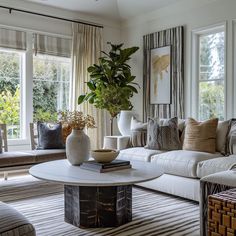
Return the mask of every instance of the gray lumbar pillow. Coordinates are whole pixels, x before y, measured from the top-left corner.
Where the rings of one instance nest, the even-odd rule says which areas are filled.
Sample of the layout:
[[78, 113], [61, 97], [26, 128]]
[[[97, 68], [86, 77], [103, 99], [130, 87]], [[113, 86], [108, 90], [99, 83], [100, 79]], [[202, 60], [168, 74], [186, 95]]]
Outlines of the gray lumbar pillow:
[[37, 123], [38, 137], [38, 144], [37, 149], [63, 149], [64, 147], [62, 133], [62, 127], [60, 123], [58, 124], [52, 125], [54, 126], [50, 127], [45, 123], [39, 122]]
[[2, 130], [0, 128], [0, 153], [4, 152], [3, 151], [2, 146], [3, 144], [2, 141], [3, 143], [2, 138]]
[[179, 118], [175, 117], [168, 120], [166, 120], [164, 125], [162, 126], [160, 125], [159, 120], [155, 119], [149, 119], [148, 121], [147, 136], [147, 143], [146, 148], [150, 149], [159, 150], [176, 150], [181, 149], [181, 145], [179, 137], [178, 126], [178, 119]]

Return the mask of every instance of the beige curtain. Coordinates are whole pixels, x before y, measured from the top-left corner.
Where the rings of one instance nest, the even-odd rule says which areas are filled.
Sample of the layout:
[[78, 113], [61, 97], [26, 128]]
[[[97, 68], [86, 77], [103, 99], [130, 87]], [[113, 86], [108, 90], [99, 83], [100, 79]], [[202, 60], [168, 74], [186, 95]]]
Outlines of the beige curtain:
[[97, 128], [87, 130], [87, 134], [89, 135], [91, 142], [91, 148], [101, 148], [102, 146], [104, 134], [104, 112], [98, 109], [86, 102], [79, 106], [77, 104], [77, 100], [79, 95], [83, 94], [88, 91], [86, 83], [90, 79], [87, 70], [88, 67], [98, 62], [98, 58], [100, 57], [102, 48], [102, 28], [97, 27], [74, 23], [73, 26], [72, 50], [72, 67], [73, 91], [73, 98], [72, 103], [73, 109], [80, 110], [86, 114], [92, 115], [95, 119]]

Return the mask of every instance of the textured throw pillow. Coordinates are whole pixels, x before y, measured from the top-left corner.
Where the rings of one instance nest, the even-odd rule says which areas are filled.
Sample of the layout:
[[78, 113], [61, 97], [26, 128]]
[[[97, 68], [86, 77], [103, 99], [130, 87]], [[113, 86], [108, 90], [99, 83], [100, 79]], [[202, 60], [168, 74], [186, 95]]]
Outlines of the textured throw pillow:
[[184, 150], [188, 150], [204, 152], [215, 153], [216, 149], [216, 131], [218, 123], [218, 119], [211, 119], [203, 122], [199, 122], [191, 118], [189, 118], [185, 129], [185, 134], [183, 148]]
[[132, 117], [131, 122], [131, 145], [134, 147], [144, 147], [146, 145], [147, 135], [147, 123], [144, 123], [137, 120], [136, 118]]
[[147, 138], [147, 144], [145, 148], [157, 150], [169, 150], [167, 151], [173, 150], [177, 150], [181, 148], [180, 139], [179, 141], [178, 122], [178, 118], [176, 117], [165, 121], [162, 127], [157, 119], [149, 119], [147, 133], [148, 133]]
[[230, 124], [230, 120], [226, 120], [228, 121], [219, 121], [218, 124], [216, 132], [216, 151], [221, 153], [221, 154], [225, 155], [227, 151], [226, 149], [227, 137], [229, 130]]
[[38, 145], [37, 149], [63, 149], [64, 147], [62, 133], [62, 127], [60, 123], [58, 124], [56, 124], [51, 127], [50, 127], [45, 123], [38, 122], [37, 124], [38, 136]]
[[3, 143], [2, 138], [2, 130], [0, 128], [0, 153], [4, 152], [3, 151], [2, 146], [3, 144], [2, 141]]

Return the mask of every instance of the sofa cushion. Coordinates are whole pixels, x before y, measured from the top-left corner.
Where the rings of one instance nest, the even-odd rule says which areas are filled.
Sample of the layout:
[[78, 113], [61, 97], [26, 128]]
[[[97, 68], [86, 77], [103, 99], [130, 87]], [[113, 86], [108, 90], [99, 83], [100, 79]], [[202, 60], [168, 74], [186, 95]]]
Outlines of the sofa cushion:
[[148, 132], [147, 143], [146, 148], [150, 149], [163, 150], [177, 150], [181, 148], [180, 139], [179, 141], [178, 123], [178, 119], [179, 118], [175, 117], [166, 121], [162, 124], [156, 119], [149, 119], [148, 124]]
[[34, 153], [31, 151], [17, 151], [15, 152], [5, 152], [1, 154], [0, 155], [0, 168], [3, 167], [7, 167], [23, 165], [34, 164], [35, 162], [36, 157]]
[[35, 154], [36, 158], [35, 162], [38, 163], [50, 161], [64, 159], [66, 158], [66, 153], [65, 149], [50, 149], [46, 150], [37, 150], [31, 151]]
[[198, 178], [201, 178], [208, 175], [213, 174], [217, 172], [225, 171], [229, 169], [232, 165], [236, 163], [236, 155], [231, 155], [231, 156], [216, 158], [209, 160], [203, 161], [198, 163], [197, 170], [197, 174]]
[[12, 235], [17, 236], [34, 236], [36, 235], [35, 230], [33, 226], [26, 218], [13, 208], [8, 205], [4, 203], [0, 202], [0, 235], [4, 236], [8, 236]]
[[221, 155], [220, 153], [211, 154], [211, 153], [192, 151], [182, 150], [175, 150], [177, 151], [172, 151], [161, 154], [154, 155], [151, 159], [151, 163], [152, 162], [164, 169], [165, 174], [169, 174], [181, 176], [195, 178], [197, 177], [197, 166], [199, 162], [206, 160], [212, 159], [218, 157], [222, 156]]
[[215, 153], [216, 149], [216, 131], [218, 123], [218, 119], [213, 119], [202, 122], [199, 122], [191, 118], [189, 118], [186, 125], [184, 142], [183, 149], [186, 150], [197, 151], [204, 152]]
[[125, 149], [120, 151], [120, 153], [117, 158], [119, 159], [135, 161], [143, 161], [150, 162], [151, 156], [152, 156], [159, 153], [163, 153], [163, 151], [157, 150], [146, 149], [142, 147], [133, 147], [135, 148], [131, 148]]

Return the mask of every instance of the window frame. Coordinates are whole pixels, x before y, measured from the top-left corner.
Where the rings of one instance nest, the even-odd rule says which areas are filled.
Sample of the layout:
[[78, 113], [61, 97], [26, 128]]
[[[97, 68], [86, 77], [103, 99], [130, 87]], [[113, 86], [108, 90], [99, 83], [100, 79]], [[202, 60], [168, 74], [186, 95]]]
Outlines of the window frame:
[[[65, 56], [65, 60], [67, 60], [67, 62], [70, 66], [68, 67], [70, 68], [69, 75], [69, 81], [68, 79], [69, 87], [69, 94], [71, 94], [72, 75], [71, 67], [72, 61], [72, 59], [70, 58], [66, 58]], [[33, 65], [34, 63], [34, 58], [38, 56], [45, 56], [51, 58], [49, 57], [55, 58], [56, 61], [57, 59], [59, 63], [61, 59], [62, 63], [64, 58], [64, 57], [55, 56], [51, 55], [43, 54], [38, 53], [37, 55], [33, 55]], [[33, 95], [33, 90], [34, 76], [32, 72], [32, 114], [34, 114], [33, 101], [34, 93]], [[67, 107], [68, 111], [71, 107], [70, 100], [70, 96], [68, 99], [68, 109]], [[49, 61], [53, 61], [54, 60], [49, 59]], [[35, 115], [32, 115], [32, 122], [33, 120], [33, 116]], [[34, 67], [32, 66], [33, 71], [34, 71]], [[50, 82], [55, 82], [53, 81], [47, 81]], [[60, 81], [55, 81], [58, 82]]]
[[[28, 145], [30, 144], [30, 134], [29, 125], [33, 120], [33, 79], [32, 81], [33, 75], [33, 33], [39, 33], [70, 39], [72, 39], [72, 36], [54, 34], [46, 32], [36, 31], [21, 28], [4, 26], [10, 29], [21, 30], [26, 32], [27, 47], [26, 51], [24, 51], [13, 49], [1, 48], [2, 50], [9, 51], [14, 51], [22, 53], [21, 72], [22, 79], [20, 84], [21, 88], [20, 101], [21, 105], [20, 106], [20, 116], [21, 134], [21, 138], [17, 139], [8, 139], [8, 145], [11, 146], [19, 146], [17, 147]], [[72, 86], [72, 62], [71, 60], [70, 73], [70, 83], [69, 94], [71, 94]], [[71, 109], [71, 102], [72, 100], [70, 95], [69, 100], [69, 105], [68, 109]]]
[[220, 32], [224, 32], [224, 80], [223, 78], [224, 84], [224, 121], [227, 117], [227, 92], [226, 94], [227, 88], [227, 51], [227, 22], [222, 22], [224, 23], [220, 23], [200, 28], [196, 29], [192, 31], [192, 53], [191, 74], [192, 79], [190, 83], [190, 84], [192, 95], [190, 99], [191, 101], [190, 114], [191, 112], [192, 116], [199, 120], [199, 86], [200, 82], [199, 77], [200, 73], [199, 68], [199, 61], [200, 55], [199, 48], [200, 36], [204, 35], [208, 35]]
[[[26, 51], [22, 50], [19, 50], [10, 48], [6, 48], [0, 47], [0, 51], [8, 53], [8, 52], [17, 53], [20, 55], [20, 115], [19, 113], [20, 119], [20, 127], [23, 127], [25, 122], [24, 123], [24, 119], [22, 119], [23, 115], [23, 105], [22, 105], [25, 99], [24, 99], [22, 95], [23, 95], [24, 77], [25, 72], [24, 74], [25, 57]], [[8, 144], [10, 144], [16, 140], [23, 140], [25, 139], [25, 135], [22, 128], [20, 129], [21, 137], [22, 138], [16, 139], [8, 139]]]

